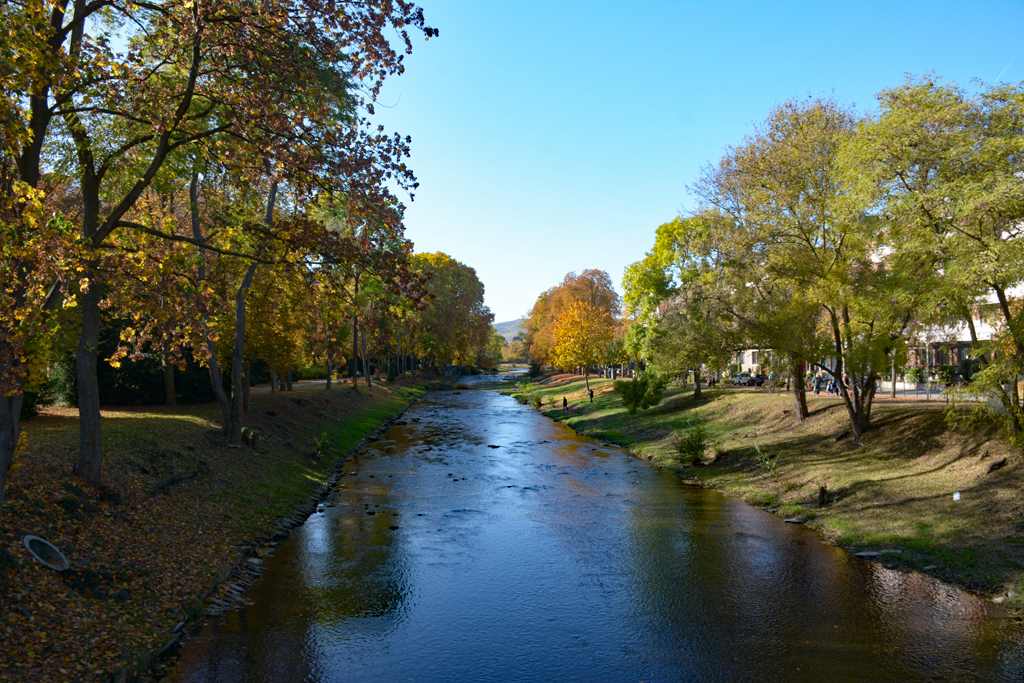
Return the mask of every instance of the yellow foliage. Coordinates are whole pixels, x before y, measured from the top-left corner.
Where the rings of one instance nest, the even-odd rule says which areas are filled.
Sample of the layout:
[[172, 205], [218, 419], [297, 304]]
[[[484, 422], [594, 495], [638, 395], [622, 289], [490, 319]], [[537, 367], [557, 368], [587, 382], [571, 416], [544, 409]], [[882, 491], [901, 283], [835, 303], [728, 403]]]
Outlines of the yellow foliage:
[[575, 301], [558, 316], [555, 322], [554, 333], [555, 345], [552, 351], [555, 364], [564, 367], [593, 365], [599, 362], [602, 354], [612, 340], [614, 332], [612, 322], [607, 311], [582, 301]]

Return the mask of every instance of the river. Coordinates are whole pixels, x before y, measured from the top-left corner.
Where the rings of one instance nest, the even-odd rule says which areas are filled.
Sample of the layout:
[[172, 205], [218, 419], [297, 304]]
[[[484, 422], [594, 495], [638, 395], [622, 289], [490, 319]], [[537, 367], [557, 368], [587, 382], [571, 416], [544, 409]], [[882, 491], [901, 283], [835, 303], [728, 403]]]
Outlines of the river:
[[510, 398], [483, 390], [430, 393], [406, 412], [402, 421], [345, 465], [345, 474], [324, 511], [313, 515], [263, 562], [268, 571], [247, 593], [255, 604], [209, 622], [183, 646], [179, 663], [165, 680], [177, 683], [289, 682], [602, 681], [1019, 681], [1024, 679], [1024, 638], [1021, 627], [991, 603], [919, 574], [902, 574], [820, 542], [815, 533], [651, 467], [617, 449], [580, 436]]

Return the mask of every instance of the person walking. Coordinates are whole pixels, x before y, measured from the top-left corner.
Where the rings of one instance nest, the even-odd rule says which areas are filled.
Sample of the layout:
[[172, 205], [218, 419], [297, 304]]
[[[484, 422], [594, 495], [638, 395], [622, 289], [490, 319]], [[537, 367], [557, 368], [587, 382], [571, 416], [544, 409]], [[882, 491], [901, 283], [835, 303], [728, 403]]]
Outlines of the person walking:
[[822, 386], [822, 377], [820, 372], [814, 375], [812, 386], [813, 384], [813, 395], [819, 396]]
[[588, 389], [590, 402], [592, 405], [593, 403], [594, 392], [593, 389]]
[[564, 395], [563, 398], [563, 409], [564, 411], [568, 411], [568, 404], [567, 399]]

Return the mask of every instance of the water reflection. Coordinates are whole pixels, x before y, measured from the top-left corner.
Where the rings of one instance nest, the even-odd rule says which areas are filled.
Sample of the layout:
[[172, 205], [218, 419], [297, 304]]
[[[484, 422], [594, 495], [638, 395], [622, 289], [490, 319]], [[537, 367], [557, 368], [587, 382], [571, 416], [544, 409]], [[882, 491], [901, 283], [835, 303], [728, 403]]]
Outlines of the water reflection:
[[689, 487], [673, 475], [650, 468], [619, 451], [584, 439], [511, 400], [491, 393], [463, 391], [434, 394], [406, 413], [407, 426], [395, 428], [349, 465], [329, 508], [296, 531], [267, 563], [268, 573], [251, 593], [256, 605], [212, 623], [185, 646], [180, 664], [169, 680], [211, 683], [243, 681], [767, 681], [981, 681], [1022, 679], [1021, 630], [983, 601], [922, 576], [895, 573], [819, 543], [814, 534], [709, 491]]

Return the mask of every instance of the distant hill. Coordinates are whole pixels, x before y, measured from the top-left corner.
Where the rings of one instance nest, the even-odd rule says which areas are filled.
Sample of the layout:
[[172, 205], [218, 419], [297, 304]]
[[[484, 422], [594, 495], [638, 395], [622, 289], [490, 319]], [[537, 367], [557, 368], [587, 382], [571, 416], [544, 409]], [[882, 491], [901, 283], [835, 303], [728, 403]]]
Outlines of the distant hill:
[[525, 318], [521, 318], [516, 320], [506, 322], [496, 323], [492, 325], [495, 330], [504, 337], [510, 343], [519, 330], [522, 323], [524, 322]]

